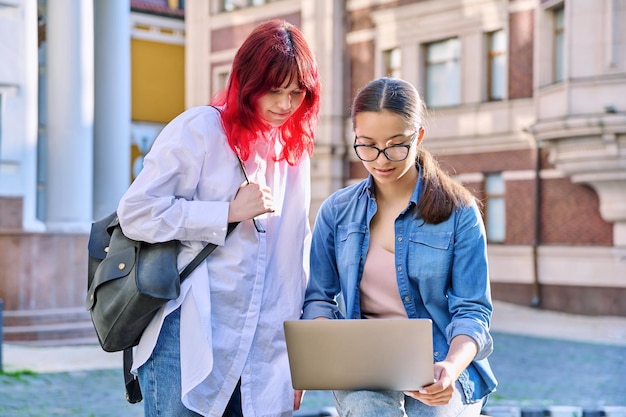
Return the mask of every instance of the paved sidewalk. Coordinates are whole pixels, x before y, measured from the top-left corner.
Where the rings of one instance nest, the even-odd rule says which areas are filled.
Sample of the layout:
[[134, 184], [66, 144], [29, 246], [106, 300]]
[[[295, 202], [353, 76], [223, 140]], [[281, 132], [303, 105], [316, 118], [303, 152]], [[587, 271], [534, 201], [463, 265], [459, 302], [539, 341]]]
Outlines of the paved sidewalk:
[[626, 317], [589, 316], [575, 315], [520, 306], [508, 303], [495, 301], [492, 322], [492, 331], [502, 333], [550, 338], [553, 339], [626, 346]]
[[[531, 308], [495, 301], [492, 328], [492, 332], [550, 338], [552, 339], [626, 346], [626, 317], [610, 317], [580, 316]], [[4, 343], [3, 348], [3, 366], [5, 372], [28, 370], [41, 373], [70, 371], [77, 370], [118, 369], [123, 360], [121, 352], [110, 353], [102, 351], [98, 345], [53, 347], [31, 347], [14, 343]]]
[[107, 353], [102, 350], [99, 345], [62, 346], [42, 347], [23, 345], [16, 343], [4, 343], [3, 348], [3, 369], [6, 373], [26, 370], [41, 373], [48, 373], [110, 369], [119, 369], [122, 365], [122, 352]]
[[[500, 386], [490, 398], [492, 416], [499, 417], [493, 407], [505, 407], [504, 416], [521, 417], [505, 408], [539, 407], [538, 416], [553, 407], [577, 406], [579, 411], [584, 408], [604, 411], [608, 417], [626, 417], [626, 386], [623, 382], [626, 368], [626, 317], [588, 317], [545, 311], [495, 301], [492, 328], [496, 347], [490, 359]], [[121, 365], [122, 361], [121, 353], [105, 353], [97, 346], [31, 347], [14, 343], [4, 343], [3, 348], [3, 369], [6, 374], [0, 374], [0, 417], [46, 416], [119, 417], [143, 417], [142, 404], [130, 405], [124, 399]], [[313, 411], [333, 407], [329, 391], [310, 391], [305, 396], [301, 416], [314, 416]], [[557, 410], [553, 408], [552, 417], [557, 417]], [[600, 416], [588, 413], [582, 417]]]

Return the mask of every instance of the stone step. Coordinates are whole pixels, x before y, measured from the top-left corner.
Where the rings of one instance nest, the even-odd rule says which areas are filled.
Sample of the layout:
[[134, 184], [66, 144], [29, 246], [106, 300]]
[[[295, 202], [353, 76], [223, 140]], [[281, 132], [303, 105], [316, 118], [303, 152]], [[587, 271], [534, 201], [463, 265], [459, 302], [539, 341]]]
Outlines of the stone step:
[[24, 340], [8, 342], [12, 345], [16, 345], [28, 347], [56, 347], [77, 346], [86, 345], [84, 346], [98, 345], [97, 337], [94, 334], [93, 336], [69, 338], [57, 339], [29, 340]]
[[2, 330], [4, 342], [36, 342], [40, 344], [70, 344], [83, 339], [97, 342], [96, 335], [88, 312], [81, 309], [55, 309], [51, 310], [11, 311], [3, 312], [4, 320]]
[[27, 326], [3, 326], [4, 341], [22, 341], [45, 340], [67, 340], [79, 337], [95, 337], [95, 331], [91, 322], [82, 322], [78, 323], [63, 323]]
[[4, 327], [40, 325], [59, 323], [68, 323], [75, 322], [90, 321], [90, 313], [83, 308], [77, 307], [71, 308], [45, 309], [21, 310], [7, 310], [3, 311]]

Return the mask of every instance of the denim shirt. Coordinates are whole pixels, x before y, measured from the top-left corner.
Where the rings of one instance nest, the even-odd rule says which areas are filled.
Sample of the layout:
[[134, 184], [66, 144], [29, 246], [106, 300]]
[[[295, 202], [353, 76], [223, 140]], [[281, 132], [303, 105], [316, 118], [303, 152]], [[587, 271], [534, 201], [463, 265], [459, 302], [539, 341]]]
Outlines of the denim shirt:
[[[395, 265], [397, 282], [401, 298], [409, 318], [430, 318], [433, 324], [434, 361], [443, 361], [448, 353], [451, 339], [460, 334], [469, 335], [477, 343], [478, 351], [474, 360], [459, 377], [467, 403], [476, 402], [495, 390], [497, 383], [487, 359], [493, 349], [493, 341], [489, 332], [492, 310], [487, 261], [485, 229], [476, 203], [456, 209], [446, 221], [435, 225], [415, 218], [415, 207], [421, 191], [422, 181], [420, 175], [408, 205], [395, 221]], [[337, 191], [323, 202], [318, 213], [313, 233], [310, 258], [310, 280], [307, 287], [302, 319], [312, 319], [317, 317], [361, 319], [359, 288], [370, 239], [369, 225], [378, 208], [373, 193], [373, 180], [371, 176], [361, 182]]]

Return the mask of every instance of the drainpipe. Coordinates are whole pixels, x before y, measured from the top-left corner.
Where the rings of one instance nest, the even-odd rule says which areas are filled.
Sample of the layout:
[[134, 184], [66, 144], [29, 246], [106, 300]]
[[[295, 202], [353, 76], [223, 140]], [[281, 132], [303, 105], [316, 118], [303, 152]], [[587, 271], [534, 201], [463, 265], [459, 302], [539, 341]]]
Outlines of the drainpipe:
[[534, 167], [535, 171], [534, 204], [534, 233], [532, 249], [533, 273], [532, 297], [530, 303], [532, 307], [539, 307], [541, 304], [541, 289], [539, 279], [538, 254], [538, 248], [541, 242], [541, 186], [540, 172], [541, 168], [541, 154], [538, 140], [535, 137], [535, 146], [534, 151], [535, 155]]

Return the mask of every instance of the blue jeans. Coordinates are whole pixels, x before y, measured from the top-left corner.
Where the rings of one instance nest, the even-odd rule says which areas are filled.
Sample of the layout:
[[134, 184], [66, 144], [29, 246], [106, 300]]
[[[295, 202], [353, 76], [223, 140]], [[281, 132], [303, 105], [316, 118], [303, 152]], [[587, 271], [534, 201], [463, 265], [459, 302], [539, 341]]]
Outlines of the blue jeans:
[[[154, 350], [148, 361], [139, 368], [138, 376], [143, 396], [145, 417], [163, 417], [167, 416], [188, 417], [201, 416], [186, 408], [181, 401], [181, 375], [179, 342], [180, 332], [180, 309], [177, 309], [166, 317]], [[241, 406], [240, 384], [238, 384], [223, 415], [225, 417], [243, 417]]]
[[479, 416], [482, 406], [482, 401], [471, 404], [463, 404], [460, 384], [457, 381], [454, 395], [450, 402], [443, 406], [429, 406], [419, 401], [405, 395], [400, 391], [369, 391], [365, 390], [355, 391], [332, 391], [337, 411], [341, 417], [469, 417]]

